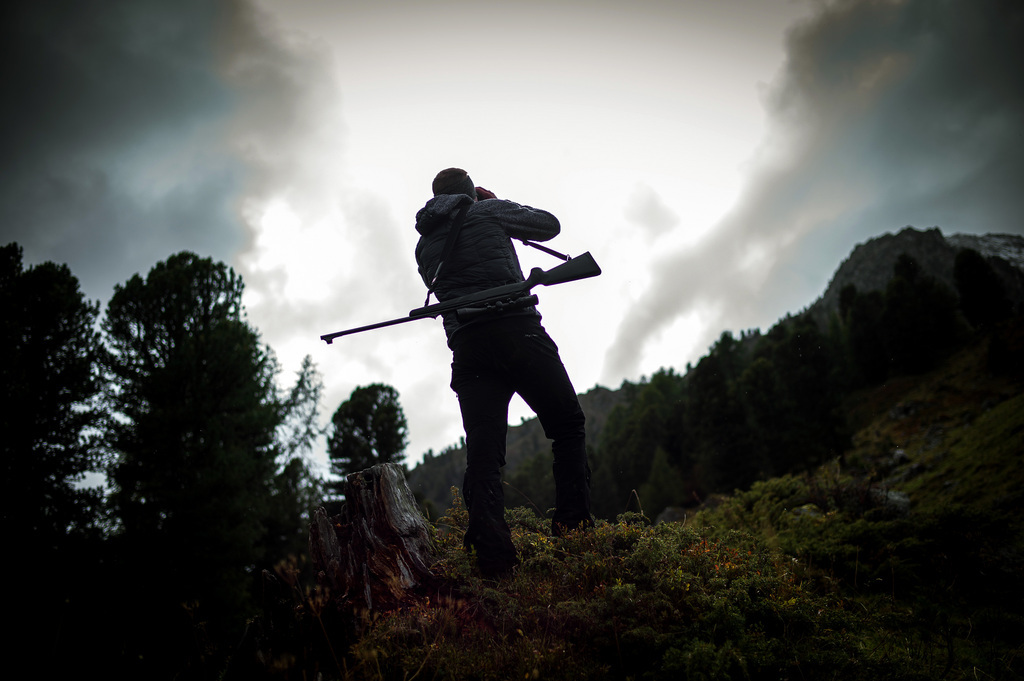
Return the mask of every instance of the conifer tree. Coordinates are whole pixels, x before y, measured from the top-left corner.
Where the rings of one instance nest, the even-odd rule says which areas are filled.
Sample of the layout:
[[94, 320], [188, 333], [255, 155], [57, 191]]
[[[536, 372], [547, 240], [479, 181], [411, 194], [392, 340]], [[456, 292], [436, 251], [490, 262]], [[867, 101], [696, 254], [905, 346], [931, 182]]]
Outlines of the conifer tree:
[[344, 488], [345, 476], [381, 463], [401, 463], [408, 440], [407, 422], [399, 400], [398, 392], [391, 386], [378, 383], [356, 388], [347, 400], [341, 404], [332, 416], [331, 431], [328, 437], [328, 450], [331, 472], [341, 479], [327, 484], [339, 496]]
[[115, 418], [109, 433], [111, 506], [119, 525], [118, 539], [125, 564], [133, 576], [161, 595], [164, 604], [197, 603], [198, 610], [191, 616], [239, 626], [251, 606], [249, 591], [253, 571], [287, 557], [267, 552], [282, 545], [282, 536], [304, 537], [303, 507], [308, 478], [293, 454], [313, 433], [283, 441], [282, 434], [295, 415], [314, 412], [319, 388], [310, 362], [306, 362], [294, 390], [282, 395], [275, 382], [279, 369], [273, 354], [243, 317], [241, 278], [225, 265], [183, 251], [156, 265], [145, 278], [137, 275], [115, 288], [103, 325], [110, 349], [110, 406]]
[[54, 560], [52, 556], [40, 556], [39, 551], [53, 552], [65, 546], [71, 536], [95, 535], [99, 506], [99, 491], [79, 486], [88, 472], [99, 469], [99, 453], [93, 434], [101, 421], [94, 399], [99, 393], [98, 361], [103, 349], [95, 324], [99, 304], [87, 302], [68, 266], [47, 262], [23, 270], [21, 246], [12, 243], [0, 248], [0, 350], [4, 359], [0, 367], [0, 383], [8, 395], [1, 413], [3, 436], [0, 452], [3, 460], [3, 513], [8, 543], [17, 550], [27, 552], [43, 563]]
[[978, 251], [971, 249], [962, 249], [956, 256], [954, 267], [954, 277], [960, 300], [960, 308], [968, 321], [976, 328], [986, 328], [1008, 317], [1012, 308], [1006, 294], [1006, 288], [987, 260]]

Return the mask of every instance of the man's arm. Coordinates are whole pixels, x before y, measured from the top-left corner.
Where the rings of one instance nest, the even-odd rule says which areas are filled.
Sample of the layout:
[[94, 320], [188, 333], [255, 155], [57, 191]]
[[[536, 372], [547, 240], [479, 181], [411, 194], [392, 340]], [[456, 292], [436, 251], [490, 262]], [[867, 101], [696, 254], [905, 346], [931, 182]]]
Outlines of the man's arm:
[[516, 239], [526, 239], [534, 241], [546, 241], [558, 235], [560, 231], [560, 224], [557, 218], [548, 212], [506, 200], [494, 198], [494, 193], [477, 188], [478, 195], [481, 199], [474, 207], [474, 216], [493, 220], [499, 223], [509, 236]]
[[557, 218], [549, 212], [518, 204], [512, 201], [499, 199], [480, 202], [477, 209], [482, 217], [492, 218], [498, 222], [510, 237], [518, 239], [527, 239], [537, 241], [545, 241], [553, 238], [560, 233], [560, 224]]

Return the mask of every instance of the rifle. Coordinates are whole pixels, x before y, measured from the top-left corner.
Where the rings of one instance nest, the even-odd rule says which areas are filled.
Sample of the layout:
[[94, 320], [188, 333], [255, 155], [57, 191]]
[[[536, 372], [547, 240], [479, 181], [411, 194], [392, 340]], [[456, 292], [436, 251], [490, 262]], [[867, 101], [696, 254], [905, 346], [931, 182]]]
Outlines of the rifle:
[[546, 271], [534, 267], [525, 281], [492, 288], [411, 310], [408, 316], [319, 336], [326, 344], [331, 344], [335, 338], [426, 318], [433, 318], [446, 313], [454, 312], [460, 321], [468, 321], [483, 315], [489, 315], [538, 304], [538, 297], [529, 293], [533, 287], [539, 285], [547, 286], [569, 282], [600, 275], [601, 269], [589, 252], [571, 259]]

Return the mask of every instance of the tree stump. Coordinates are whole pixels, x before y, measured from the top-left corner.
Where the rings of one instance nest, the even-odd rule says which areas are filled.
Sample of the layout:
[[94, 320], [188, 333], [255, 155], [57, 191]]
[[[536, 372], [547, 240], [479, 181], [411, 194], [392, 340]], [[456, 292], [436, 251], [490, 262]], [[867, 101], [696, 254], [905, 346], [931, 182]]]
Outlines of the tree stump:
[[348, 475], [345, 490], [346, 504], [339, 516], [329, 517], [323, 506], [315, 511], [310, 530], [310, 553], [319, 586], [328, 590], [331, 602], [374, 610], [387, 610], [400, 604], [409, 590], [428, 584], [431, 580], [432, 545], [426, 520], [419, 509], [398, 464], [386, 463]]

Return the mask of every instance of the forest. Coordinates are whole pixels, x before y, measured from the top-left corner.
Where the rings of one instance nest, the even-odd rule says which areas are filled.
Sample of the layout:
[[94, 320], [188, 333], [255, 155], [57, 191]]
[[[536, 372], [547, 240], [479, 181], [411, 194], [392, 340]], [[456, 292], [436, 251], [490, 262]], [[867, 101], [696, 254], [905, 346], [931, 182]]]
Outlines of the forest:
[[[950, 544], [924, 536], [908, 547], [899, 525], [871, 526], [871, 537], [850, 538], [865, 516], [898, 524], [899, 515], [875, 495], [882, 465], [905, 447], [898, 435], [862, 442], [871, 400], [931, 374], [968, 352], [1012, 403], [1024, 382], [1022, 313], [984, 256], [965, 248], [957, 254], [954, 290], [925, 273], [909, 255], [900, 256], [884, 291], [843, 288], [838, 309], [823, 327], [807, 313], [785, 317], [768, 331], [725, 332], [685, 374], [665, 369], [609, 398], [591, 454], [594, 513], [602, 520], [593, 536], [559, 548], [535, 532], [553, 504], [549, 452], [532, 452], [507, 473], [509, 510], [526, 561], [517, 592], [500, 592], [480, 583], [444, 528], [460, 527], [458, 495], [447, 510], [425, 505], [425, 513], [438, 527], [439, 571], [462, 600], [411, 604], [408, 614], [356, 629], [350, 612], [325, 623], [304, 559], [311, 509], [336, 500], [338, 485], [315, 476], [306, 456], [319, 434], [320, 379], [308, 358], [288, 389], [281, 389], [275, 356], [244, 318], [241, 278], [225, 265], [184, 251], [117, 286], [102, 318], [65, 264], [23, 267], [21, 247], [11, 243], [0, 250], [5, 362], [4, 521], [12, 546], [7, 563], [14, 598], [12, 646], [45, 677], [99, 670], [111, 678], [407, 678], [427, 667], [436, 678], [506, 678], [523, 670], [515, 635], [501, 634], [509, 649], [474, 640], [474, 655], [507, 654], [488, 671], [457, 671], [454, 660], [426, 650], [468, 651], [457, 623], [509, 627], [531, 645], [575, 650], [595, 678], [668, 678], [685, 667], [693, 678], [803, 678], [789, 658], [821, 659], [822, 669], [841, 669], [867, 644], [853, 634], [881, 623], [848, 619], [839, 581], [894, 583], [897, 552], [927, 563], [926, 551], [946, 555]], [[378, 384], [360, 389], [333, 416], [329, 440], [333, 472], [340, 474], [383, 460], [399, 460], [406, 441], [404, 418], [394, 389]], [[957, 537], [990, 553], [992, 537], [1003, 537], [1009, 556], [983, 555], [995, 589], [1020, 547], [1019, 527], [994, 514], [926, 520], [928, 533], [953, 523]], [[818, 528], [842, 517], [845, 537], [795, 534], [758, 511], [776, 504], [822, 518]], [[871, 664], [843, 678], [898, 678], [915, 663], [882, 646]], [[748, 618], [777, 633], [778, 650], [730, 625], [697, 625], [727, 603], [717, 617]], [[683, 606], [692, 609], [691, 644], [644, 627], [641, 620], [661, 621], [670, 633]], [[564, 601], [565, 608], [537, 621], [523, 589]], [[789, 604], [753, 616], [750, 603], [760, 588]], [[578, 578], [567, 593], [551, 581], [559, 560]], [[672, 606], [647, 604], [629, 589], [671, 593]], [[952, 631], [970, 617], [958, 611], [928, 614]], [[1024, 618], [1015, 610], [985, 626], [1018, 631]], [[620, 632], [660, 659], [621, 650]], [[691, 516], [692, 523], [651, 523], [674, 509]], [[1019, 487], [1000, 495], [998, 510], [1020, 505]], [[450, 468], [457, 446], [421, 465]], [[690, 603], [690, 572], [710, 600]], [[810, 611], [836, 613], [828, 626], [810, 623]], [[268, 583], [291, 583], [290, 596], [268, 595]], [[608, 607], [612, 621], [570, 609]], [[96, 472], [105, 474], [106, 492], [84, 483]], [[802, 561], [797, 579], [778, 552]], [[580, 638], [589, 631], [604, 643], [592, 651]], [[715, 582], [723, 566], [737, 574], [737, 582]], [[841, 627], [850, 637], [830, 643], [828, 627]], [[554, 668], [542, 649], [532, 670]], [[857, 550], [857, 568], [838, 556]], [[936, 633], [927, 655], [947, 643]], [[1019, 427], [1000, 436], [1019, 443]], [[1003, 664], [1013, 678], [1021, 663]], [[284, 603], [287, 617], [267, 610]], [[417, 628], [437, 634], [432, 645]], [[617, 660], [601, 657], [618, 646]]]
[[[98, 305], [85, 299], [69, 267], [48, 262], [25, 269], [17, 243], [0, 248], [0, 303], [3, 321], [3, 384], [8, 395], [3, 412], [4, 526], [10, 542], [6, 560], [14, 626], [7, 645], [46, 678], [92, 669], [127, 678], [200, 677], [239, 640], [255, 607], [259, 575], [285, 558], [306, 551], [309, 510], [322, 499], [322, 482], [313, 474], [306, 456], [316, 434], [320, 383], [308, 359], [288, 390], [278, 388], [278, 362], [243, 316], [241, 278], [226, 266], [184, 251], [117, 286], [101, 320]], [[106, 492], [86, 479], [86, 475], [105, 474]]]

